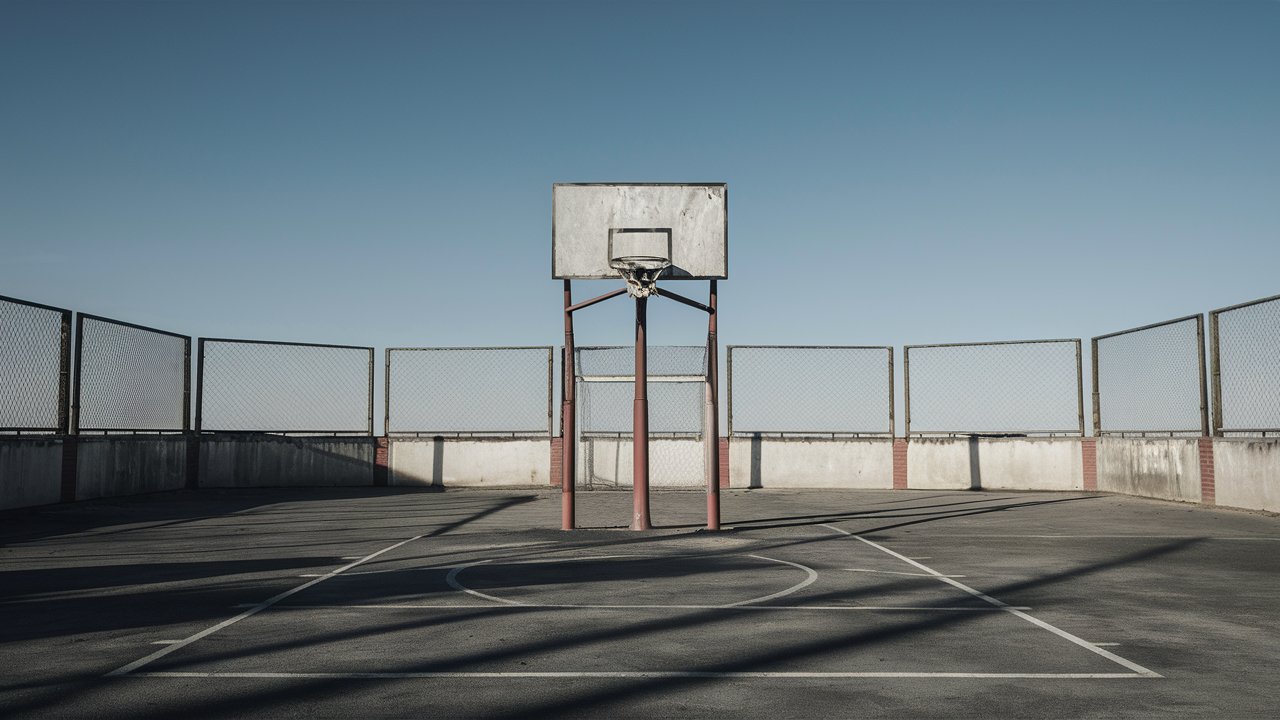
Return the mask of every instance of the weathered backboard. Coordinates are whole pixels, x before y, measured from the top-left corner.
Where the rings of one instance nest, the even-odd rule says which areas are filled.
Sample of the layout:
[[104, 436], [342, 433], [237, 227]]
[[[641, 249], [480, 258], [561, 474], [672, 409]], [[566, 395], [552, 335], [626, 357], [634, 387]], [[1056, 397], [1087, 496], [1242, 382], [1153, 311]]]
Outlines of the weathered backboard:
[[619, 272], [610, 266], [611, 240], [628, 236], [618, 231], [628, 231], [635, 240], [654, 240], [668, 234], [672, 266], [662, 274], [662, 279], [727, 279], [727, 185], [723, 183], [558, 183], [553, 185], [553, 243], [552, 274], [555, 279], [610, 279], [619, 277]]

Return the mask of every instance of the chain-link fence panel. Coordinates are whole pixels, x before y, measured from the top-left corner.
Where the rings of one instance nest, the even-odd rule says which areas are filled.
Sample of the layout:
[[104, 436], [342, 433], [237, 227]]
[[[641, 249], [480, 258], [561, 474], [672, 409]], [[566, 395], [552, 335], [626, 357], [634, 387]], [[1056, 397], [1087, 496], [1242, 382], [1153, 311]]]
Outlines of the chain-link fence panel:
[[81, 313], [77, 318], [74, 424], [79, 432], [159, 432], [184, 431], [190, 427], [190, 337], [156, 329]]
[[1211, 312], [1211, 356], [1213, 360], [1214, 392], [1214, 434], [1263, 435], [1280, 434], [1280, 295], [1218, 310]]
[[[650, 434], [700, 435], [703, 427], [706, 386], [706, 348], [702, 346], [654, 346], [647, 349], [647, 390]], [[579, 347], [575, 352], [575, 371], [577, 378], [576, 402], [578, 411], [578, 428], [581, 433], [631, 434], [633, 427], [634, 375], [634, 348], [629, 346]]]
[[[650, 435], [680, 435], [701, 436], [705, 407], [705, 381], [685, 381], [673, 382], [651, 377], [647, 385]], [[579, 431], [584, 435], [599, 433], [629, 435], [633, 432], [634, 383], [630, 381], [601, 381], [584, 379], [579, 382], [577, 398]]]
[[891, 347], [807, 346], [729, 346], [728, 351], [729, 395], [729, 426], [731, 435], [891, 435], [893, 431], [893, 351]]
[[[707, 371], [706, 362], [706, 346], [648, 346], [646, 357], [647, 376], [651, 379], [656, 377], [691, 376], [705, 377]], [[631, 346], [588, 346], [575, 349], [575, 372], [578, 377], [633, 377], [635, 367], [635, 348]]]
[[373, 435], [373, 348], [346, 346], [223, 339], [200, 339], [198, 430], [218, 432], [255, 432], [293, 434]]
[[0, 296], [0, 433], [36, 432], [47, 433], [66, 433], [68, 428], [70, 362], [71, 311]]
[[[647, 392], [649, 412], [649, 468], [652, 487], [693, 487], [705, 484], [705, 451], [703, 434], [706, 408], [706, 348], [701, 346], [652, 346], [647, 349]], [[577, 424], [579, 439], [578, 483], [583, 486], [601, 488], [628, 487], [632, 484], [634, 385], [634, 348], [630, 346], [582, 347], [575, 350]]]
[[547, 435], [551, 433], [552, 347], [422, 348], [391, 348], [386, 351], [386, 430], [387, 434], [474, 435]]
[[986, 434], [995, 435], [1084, 435], [1080, 340], [1071, 339], [961, 344], [905, 346], [904, 371], [906, 394], [906, 429], [908, 435]]
[[1195, 315], [1092, 338], [1094, 432], [1099, 435], [1120, 434], [1202, 435], [1208, 433], [1203, 342], [1203, 316]]

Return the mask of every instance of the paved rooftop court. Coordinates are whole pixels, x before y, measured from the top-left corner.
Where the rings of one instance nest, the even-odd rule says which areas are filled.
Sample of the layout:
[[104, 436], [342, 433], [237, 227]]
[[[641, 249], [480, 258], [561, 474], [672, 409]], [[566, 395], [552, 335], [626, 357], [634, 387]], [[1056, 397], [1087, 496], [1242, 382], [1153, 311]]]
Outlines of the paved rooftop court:
[[579, 493], [579, 532], [560, 532], [558, 494], [544, 491], [213, 490], [154, 495], [1, 514], [4, 669], [0, 671], [0, 713], [7, 716], [518, 717], [1032, 717], [1097, 716], [1272, 717], [1280, 667], [1280, 518], [1130, 498], [1070, 493], [726, 490], [723, 533], [702, 532], [703, 495], [688, 491], [653, 495], [654, 533], [627, 532], [631, 495], [613, 492]]

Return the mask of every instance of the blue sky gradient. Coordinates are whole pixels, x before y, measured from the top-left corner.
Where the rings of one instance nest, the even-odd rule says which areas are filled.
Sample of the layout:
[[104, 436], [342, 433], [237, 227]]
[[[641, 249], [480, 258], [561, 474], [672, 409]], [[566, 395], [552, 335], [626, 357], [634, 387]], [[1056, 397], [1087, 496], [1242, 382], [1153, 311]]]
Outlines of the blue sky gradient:
[[[1280, 292], [1280, 2], [469, 2], [6, 2], [0, 5], [0, 293], [199, 335], [391, 346], [556, 344], [560, 341], [560, 285], [550, 278], [550, 184], [560, 181], [725, 181], [730, 187], [730, 279], [721, 284], [721, 339], [727, 343], [898, 344], [1094, 335]], [[579, 316], [580, 344], [629, 343], [631, 307], [618, 301]], [[699, 343], [704, 320], [684, 307], [658, 304], [652, 311], [652, 343]], [[612, 285], [584, 282], [579, 298]]]

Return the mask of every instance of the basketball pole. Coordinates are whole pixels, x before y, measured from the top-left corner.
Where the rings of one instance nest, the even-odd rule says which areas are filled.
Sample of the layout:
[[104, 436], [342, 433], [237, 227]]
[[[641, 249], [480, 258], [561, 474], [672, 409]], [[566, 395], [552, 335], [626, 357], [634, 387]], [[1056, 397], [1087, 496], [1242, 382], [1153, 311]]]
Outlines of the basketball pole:
[[704, 440], [706, 445], [707, 491], [707, 530], [712, 531], [720, 530], [720, 500], [719, 481], [720, 469], [718, 423], [718, 396], [717, 281], [713, 278], [710, 282], [708, 325], [707, 356], [707, 400], [708, 410], [704, 431], [707, 435]]
[[575, 526], [576, 447], [575, 388], [576, 383], [574, 350], [574, 335], [572, 313], [572, 302], [571, 281], [565, 278], [563, 288], [564, 316], [564, 355], [562, 359], [562, 394], [561, 417], [562, 441], [561, 475], [562, 493], [562, 530], [573, 530]]
[[649, 434], [647, 390], [647, 297], [636, 297], [634, 389], [635, 393], [633, 407], [633, 519], [629, 529], [639, 531], [651, 529], [649, 495]]

